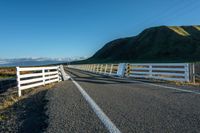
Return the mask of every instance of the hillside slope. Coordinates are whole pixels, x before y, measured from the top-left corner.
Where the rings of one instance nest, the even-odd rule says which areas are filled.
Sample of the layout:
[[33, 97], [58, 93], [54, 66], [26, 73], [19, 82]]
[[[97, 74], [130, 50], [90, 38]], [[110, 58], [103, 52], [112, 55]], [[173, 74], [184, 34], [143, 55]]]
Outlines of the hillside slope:
[[174, 26], [162, 26], [158, 27], [155, 27], [147, 29], [142, 32], [138, 35], [133, 37], [123, 38], [112, 41], [108, 43], [102, 48], [98, 51], [90, 58], [84, 62], [92, 63], [105, 62], [127, 62], [125, 61], [134, 62], [181, 62], [200, 61], [200, 26], [180, 26], [182, 27]]

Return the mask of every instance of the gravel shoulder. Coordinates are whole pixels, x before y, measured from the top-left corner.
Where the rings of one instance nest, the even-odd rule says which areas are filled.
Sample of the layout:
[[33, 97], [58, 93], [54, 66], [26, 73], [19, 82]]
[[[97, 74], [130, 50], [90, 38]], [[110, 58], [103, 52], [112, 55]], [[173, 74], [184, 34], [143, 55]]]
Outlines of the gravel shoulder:
[[45, 110], [45, 106], [47, 102], [45, 99], [46, 92], [49, 91], [47, 90], [53, 86], [44, 86], [46, 87], [41, 87], [25, 91], [25, 95], [19, 98], [17, 94], [16, 88], [11, 88], [9, 89], [5, 92], [0, 94], [1, 95], [0, 102], [0, 129], [0, 133], [9, 133], [7, 132], [14, 133], [38, 133], [42, 132], [46, 129], [47, 125], [46, 121], [47, 117], [45, 114], [46, 108]]

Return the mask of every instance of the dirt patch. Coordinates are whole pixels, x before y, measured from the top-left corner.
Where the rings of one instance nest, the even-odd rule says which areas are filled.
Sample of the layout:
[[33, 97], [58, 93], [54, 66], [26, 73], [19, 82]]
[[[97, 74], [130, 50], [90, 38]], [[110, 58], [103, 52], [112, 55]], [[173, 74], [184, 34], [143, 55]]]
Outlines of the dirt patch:
[[0, 100], [0, 133], [12, 132], [13, 133], [38, 133], [42, 132], [46, 129], [47, 125], [46, 120], [49, 118], [45, 115], [46, 107], [45, 108], [47, 102], [48, 102], [45, 98], [46, 93], [49, 89], [53, 87], [52, 85], [48, 86], [47, 86], [34, 89], [25, 91], [24, 94], [26, 94], [22, 97], [18, 98], [17, 95], [16, 88], [13, 88], [2, 94], [1, 93]]

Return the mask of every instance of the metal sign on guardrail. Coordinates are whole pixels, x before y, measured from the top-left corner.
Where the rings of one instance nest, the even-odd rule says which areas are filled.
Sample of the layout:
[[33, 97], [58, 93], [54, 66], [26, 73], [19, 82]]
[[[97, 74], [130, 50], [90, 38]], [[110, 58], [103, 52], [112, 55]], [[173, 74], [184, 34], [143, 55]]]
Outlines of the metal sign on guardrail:
[[126, 63], [120, 63], [118, 67], [117, 74], [117, 76], [122, 77], [126, 76], [125, 75], [126, 65]]

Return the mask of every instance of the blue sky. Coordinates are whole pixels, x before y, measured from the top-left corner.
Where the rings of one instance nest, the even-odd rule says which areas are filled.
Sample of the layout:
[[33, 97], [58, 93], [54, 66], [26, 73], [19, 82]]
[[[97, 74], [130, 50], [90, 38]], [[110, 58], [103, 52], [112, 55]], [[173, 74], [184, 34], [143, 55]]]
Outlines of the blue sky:
[[148, 27], [163, 25], [187, 25], [200, 24], [200, 0], [121, 0], [0, 0], [0, 58], [11, 58], [34, 57], [49, 57], [53, 58], [66, 57], [70, 57], [91, 56], [107, 42], [117, 38], [132, 36], [136, 35], [144, 29]]

